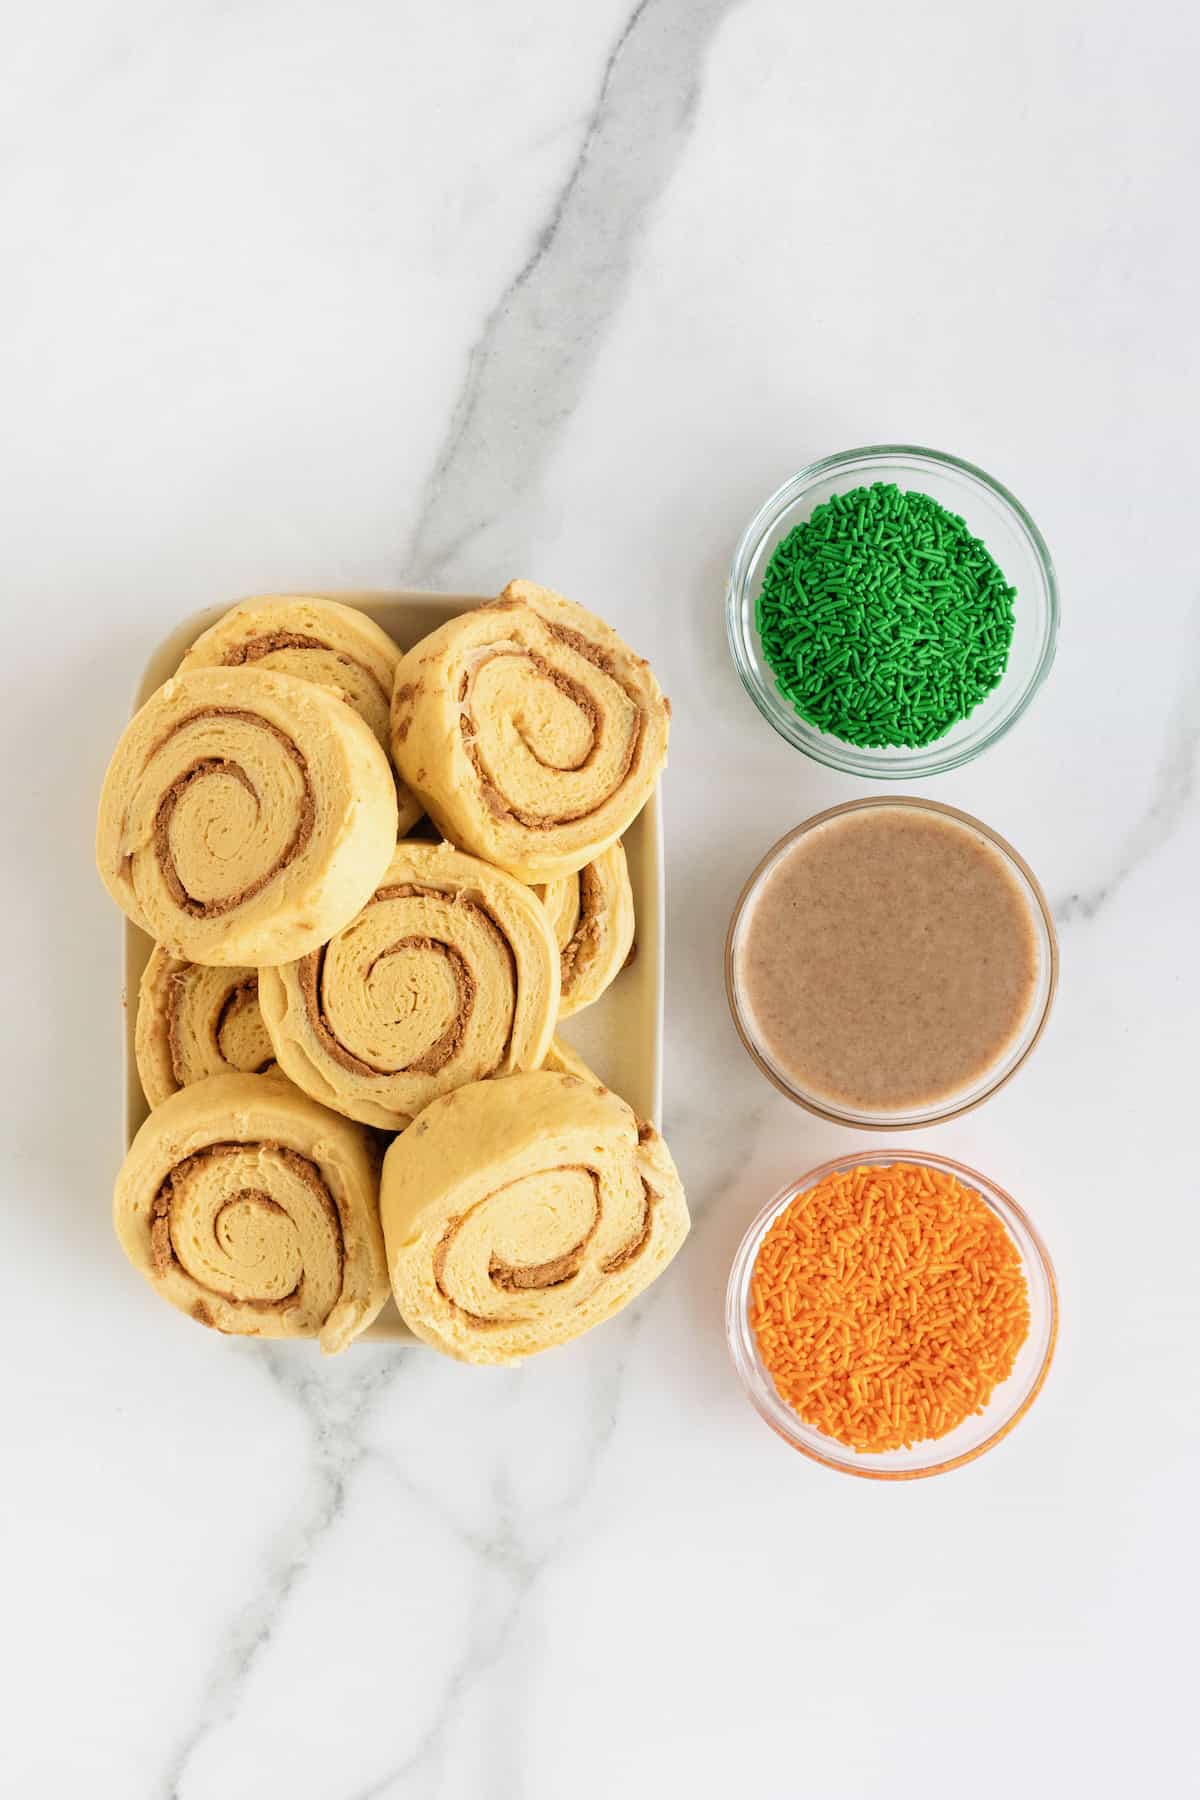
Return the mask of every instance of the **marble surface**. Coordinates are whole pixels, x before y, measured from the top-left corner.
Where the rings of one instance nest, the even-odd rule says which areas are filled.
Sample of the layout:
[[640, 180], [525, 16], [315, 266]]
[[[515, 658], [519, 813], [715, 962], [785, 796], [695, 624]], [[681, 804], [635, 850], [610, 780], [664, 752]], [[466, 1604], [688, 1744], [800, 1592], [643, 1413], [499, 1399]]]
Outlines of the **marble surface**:
[[[1197, 1160], [1187, 1137], [1196, 1085], [1200, 593], [1195, 552], [1197, 21], [1173, 0], [821, 6], [786, 0], [541, 0], [425, 6], [50, 0], [10, 21], [3, 68], [0, 490], [5, 510], [4, 923], [21, 947], [7, 968], [2, 1545], [7, 1644], [0, 1783], [4, 1793], [142, 1800], [601, 1800], [621, 1795], [876, 1797], [1190, 1791], [1194, 1784]], [[154, 1302], [117, 1255], [107, 1213], [119, 1146], [118, 928], [89, 862], [96, 787], [147, 649], [187, 610], [261, 589], [418, 584], [493, 591], [517, 572], [555, 584], [610, 617], [659, 668], [677, 709], [666, 802], [669, 897], [667, 1133], [691, 1192], [696, 1230], [670, 1276], [620, 1322], [517, 1372], [467, 1371], [424, 1354], [361, 1348], [342, 1359], [212, 1339]], [[814, 455], [888, 438], [937, 445], [981, 462], [1021, 494], [1053, 546], [1065, 601], [1060, 657], [1047, 690], [1009, 740], [927, 791], [982, 815], [1022, 848], [1053, 897], [1063, 944], [1062, 996], [1036, 1059], [993, 1104], [918, 1141], [983, 1166], [1030, 1206], [1056, 1257], [1064, 1303], [1060, 1353], [1043, 1397], [1012, 1438], [977, 1464], [932, 1482], [882, 1488], [811, 1467], [763, 1429], [737, 1390], [722, 1341], [722, 1283], [746, 1221], [782, 1180], [853, 1142], [777, 1097], [742, 1055], [724, 1010], [719, 951], [733, 897], [765, 845], [807, 813], [862, 789], [800, 760], [766, 730], [735, 683], [722, 638], [723, 577], [740, 527], [774, 485]]]

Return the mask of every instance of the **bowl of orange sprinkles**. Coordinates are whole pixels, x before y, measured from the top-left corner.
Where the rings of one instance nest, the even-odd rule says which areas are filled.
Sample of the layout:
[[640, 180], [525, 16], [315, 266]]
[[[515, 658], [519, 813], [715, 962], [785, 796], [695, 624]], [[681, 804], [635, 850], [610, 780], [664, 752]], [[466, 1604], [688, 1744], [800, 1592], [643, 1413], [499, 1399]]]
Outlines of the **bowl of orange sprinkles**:
[[727, 1295], [727, 1328], [734, 1364], [758, 1413], [791, 1445], [830, 1467], [876, 1479], [911, 1479], [949, 1470], [977, 1457], [1005, 1436], [1033, 1403], [1048, 1373], [1057, 1334], [1057, 1293], [1051, 1260], [1030, 1219], [1011, 1197], [980, 1173], [947, 1158], [909, 1151], [838, 1159], [816, 1168], [776, 1196], [753, 1223], [735, 1258]]

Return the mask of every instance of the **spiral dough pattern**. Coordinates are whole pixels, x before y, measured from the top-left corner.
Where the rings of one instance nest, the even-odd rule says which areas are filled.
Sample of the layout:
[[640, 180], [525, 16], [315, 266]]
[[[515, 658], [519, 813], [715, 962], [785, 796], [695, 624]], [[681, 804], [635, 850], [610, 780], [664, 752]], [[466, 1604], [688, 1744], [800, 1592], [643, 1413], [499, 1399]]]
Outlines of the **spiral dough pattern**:
[[652, 1282], [676, 1253], [688, 1232], [687, 1202], [666, 1145], [620, 1098], [576, 1075], [541, 1071], [462, 1089], [434, 1102], [386, 1153], [381, 1190], [381, 1210], [393, 1290], [401, 1315], [416, 1335], [453, 1357], [472, 1363], [512, 1363], [568, 1340], [611, 1317]]
[[274, 1053], [258, 1003], [258, 970], [246, 967], [208, 967], [172, 957], [156, 945], [140, 982], [135, 1045], [139, 1074], [148, 1103], [153, 1108], [182, 1087], [215, 1074], [231, 1072], [262, 1073], [274, 1065]]
[[345, 925], [373, 891], [394, 850], [397, 818], [395, 788], [386, 758], [364, 722], [339, 697], [313, 683], [247, 667], [198, 669], [167, 681], [134, 716], [117, 746], [102, 791], [97, 832], [97, 864], [110, 892], [124, 911], [175, 957], [210, 965], [267, 966], [305, 954]]
[[467, 1083], [538, 1067], [550, 1046], [559, 1002], [559, 957], [547, 914], [528, 888], [478, 860], [448, 847], [407, 841], [398, 846], [390, 867], [363, 911], [325, 947], [294, 963], [259, 973], [262, 1013], [281, 1068], [297, 1085], [325, 1105], [382, 1129], [401, 1130], [431, 1099]]
[[546, 907], [560, 951], [561, 971], [560, 1017], [566, 1017], [595, 1002], [632, 958], [636, 915], [624, 848], [619, 842], [575, 874], [536, 889]]
[[316, 1337], [325, 1351], [342, 1350], [377, 1315], [387, 1296], [387, 1277], [378, 1213], [377, 1165], [368, 1133], [316, 1105], [276, 1074], [212, 1076], [176, 1091], [151, 1114], [134, 1139], [115, 1187], [114, 1218], [117, 1235], [129, 1259], [162, 1297], [197, 1321], [222, 1332], [263, 1337]]
[[449, 840], [529, 883], [543, 883], [574, 873], [614, 844], [646, 802], [665, 761], [670, 709], [649, 667], [602, 621], [565, 598], [530, 582], [512, 582], [497, 601], [446, 623], [406, 654], [397, 673], [392, 712], [393, 753], [398, 769]]

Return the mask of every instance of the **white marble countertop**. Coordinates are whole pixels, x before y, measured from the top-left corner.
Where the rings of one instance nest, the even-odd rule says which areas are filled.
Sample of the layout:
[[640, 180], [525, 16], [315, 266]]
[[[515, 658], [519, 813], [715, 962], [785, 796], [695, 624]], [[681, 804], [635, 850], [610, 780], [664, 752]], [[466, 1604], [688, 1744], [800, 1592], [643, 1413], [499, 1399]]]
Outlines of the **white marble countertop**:
[[[1200, 604], [1196, 551], [1196, 18], [1173, 0], [819, 5], [782, 0], [624, 0], [174, 7], [161, 0], [53, 0], [12, 20], [6, 42], [1, 314], [8, 671], [4, 709], [7, 973], [4, 1313], [5, 1794], [168, 1800], [603, 1800], [619, 1795], [842, 1797], [1182, 1794], [1194, 1785], [1197, 1161], [1186, 1135], [1196, 1088]], [[677, 714], [665, 794], [669, 892], [666, 1126], [696, 1217], [686, 1252], [644, 1303], [592, 1337], [510, 1373], [363, 1346], [342, 1359], [213, 1339], [153, 1301], [110, 1238], [109, 1187], [119, 1158], [118, 925], [90, 866], [96, 787], [147, 649], [187, 610], [261, 589], [417, 585], [493, 591], [515, 573], [550, 582], [608, 616], [659, 668]], [[979, 1463], [932, 1482], [880, 1487], [812, 1467], [765, 1431], [737, 1389], [721, 1334], [722, 1284], [746, 1221], [782, 1180], [852, 1142], [777, 1097], [744, 1057], [725, 1013], [719, 952], [733, 897], [761, 850], [800, 817], [863, 788], [802, 761], [763, 726], [734, 679], [722, 636], [723, 577], [740, 527], [770, 488], [814, 455], [896, 438], [973, 458], [1017, 490], [1054, 549], [1065, 605], [1059, 659], [1047, 689], [1010, 739], [927, 791], [985, 817], [1025, 852], [1056, 904], [1063, 983], [1047, 1039], [1017, 1080], [982, 1111], [914, 1139], [984, 1167], [1030, 1206], [1058, 1262], [1062, 1339], [1046, 1392], [1013, 1436]]]

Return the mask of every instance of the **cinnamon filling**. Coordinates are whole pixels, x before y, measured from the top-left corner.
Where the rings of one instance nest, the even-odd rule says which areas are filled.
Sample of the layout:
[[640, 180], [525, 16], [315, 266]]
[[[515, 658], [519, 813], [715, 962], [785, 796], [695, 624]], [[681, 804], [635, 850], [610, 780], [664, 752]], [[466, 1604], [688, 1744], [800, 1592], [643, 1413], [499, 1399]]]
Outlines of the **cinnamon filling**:
[[604, 1274], [611, 1274], [626, 1266], [640, 1254], [649, 1240], [653, 1219], [653, 1192], [643, 1178], [643, 1211], [642, 1226], [638, 1237], [622, 1250], [606, 1261], [603, 1267]]
[[385, 702], [389, 702], [390, 696], [371, 668], [347, 652], [317, 638], [300, 633], [282, 631], [262, 634], [249, 638], [227, 650], [222, 659], [224, 666], [238, 666], [259, 660], [270, 654], [291, 649], [320, 651], [334, 656], [337, 661], [348, 667], [358, 669], [371, 681]]
[[[459, 1311], [466, 1310], [457, 1306], [445, 1285], [445, 1266], [451, 1244], [465, 1215], [457, 1215], [448, 1220], [441, 1236], [432, 1253], [431, 1268], [435, 1286], [444, 1299]], [[466, 1316], [482, 1325], [493, 1323], [467, 1311]]]
[[[234, 1157], [254, 1148], [269, 1150], [283, 1161], [290, 1173], [308, 1188], [326, 1218], [334, 1244], [340, 1283], [344, 1271], [345, 1250], [340, 1213], [316, 1163], [279, 1143], [265, 1141], [257, 1145], [228, 1142], [215, 1143], [182, 1160], [165, 1177], [152, 1204], [150, 1239], [154, 1272], [160, 1278], [176, 1267], [196, 1286], [233, 1307], [247, 1302], [236, 1294], [201, 1281], [187, 1269], [178, 1256], [173, 1237], [174, 1211], [190, 1177], [209, 1162]], [[212, 1221], [215, 1238], [221, 1215], [229, 1206], [250, 1204], [287, 1217], [286, 1209], [264, 1190], [243, 1186], [228, 1194]], [[257, 1300], [251, 1304], [280, 1311], [296, 1305], [304, 1280], [303, 1272], [298, 1283], [289, 1293], [272, 1300]]]
[[168, 1052], [173, 1078], [177, 1087], [185, 1086], [187, 1079], [187, 1071], [181, 1038], [181, 1016], [188, 999], [189, 977], [192, 971], [190, 967], [171, 974], [168, 981], [166, 1003], [166, 1031]]
[[567, 994], [574, 984], [578, 971], [577, 964], [595, 950], [600, 935], [603, 906], [603, 887], [594, 866], [589, 864], [578, 873], [579, 905], [579, 918], [571, 937], [561, 951], [562, 991]]
[[578, 654], [615, 680], [618, 679], [613, 658], [577, 631], [560, 623], [543, 619], [543, 623], [551, 635], [566, 644]]
[[[196, 1076], [189, 1070], [183, 1038], [187, 1010], [192, 1004], [192, 988], [197, 966], [189, 965], [171, 974], [168, 980], [165, 1010], [166, 1039], [172, 1075], [177, 1088], [185, 1085]], [[258, 986], [257, 974], [232, 981], [220, 1005], [212, 1029], [213, 1039], [224, 1063], [240, 1072], [259, 1073], [275, 1065], [269, 1054], [250, 1069], [229, 1055], [223, 1040], [225, 1032], [244, 1009], [257, 1004]]]
[[[638, 756], [645, 727], [644, 710], [638, 705], [636, 723], [612, 788], [592, 805], [552, 817], [530, 813], [508, 801], [484, 765], [477, 742], [477, 727], [468, 707], [471, 686], [480, 669], [499, 657], [518, 654], [571, 700], [587, 718], [592, 740], [586, 755], [568, 768], [572, 771], [586, 768], [596, 755], [601, 709], [589, 691], [562, 670], [555, 669], [540, 653], [523, 645], [516, 648], [497, 648], [479, 659], [472, 670], [464, 673], [459, 687], [460, 725], [465, 749], [479, 781], [484, 804], [496, 819], [511, 820], [531, 830], [549, 830], [590, 817], [600, 809], [625, 781]], [[543, 621], [550, 633], [620, 684], [612, 658], [572, 630]], [[540, 756], [532, 743], [525, 739], [526, 748], [542, 768], [560, 769]]]
[[[298, 964], [298, 977], [309, 1025], [325, 1053], [348, 1073], [368, 1077], [418, 1073], [436, 1075], [458, 1054], [475, 1005], [479, 982], [460, 951], [454, 946], [423, 933], [403, 936], [379, 951], [364, 973], [364, 982], [381, 960], [409, 949], [441, 956], [450, 965], [457, 995], [457, 1010], [449, 1025], [420, 1057], [399, 1069], [380, 1067], [357, 1056], [337, 1037], [323, 1005], [324, 967], [327, 946], [309, 954]], [[469, 911], [495, 942], [495, 954], [508, 959], [514, 990], [517, 986], [515, 957], [503, 932], [486, 908], [460, 894], [447, 894], [444, 890], [412, 884], [399, 884], [377, 890], [369, 904], [419, 897], [441, 899], [456, 910]], [[508, 1052], [507, 1040], [500, 1058]]]
[[[594, 1218], [586, 1235], [568, 1252], [539, 1264], [514, 1264], [492, 1255], [487, 1272], [491, 1284], [505, 1293], [546, 1291], [565, 1284], [579, 1273], [586, 1251], [600, 1227], [602, 1215], [599, 1178], [595, 1171], [580, 1165], [565, 1165], [590, 1177], [594, 1194]], [[445, 1267], [454, 1238], [468, 1215], [462, 1214], [449, 1219], [431, 1257], [432, 1275], [439, 1294], [455, 1311], [475, 1325], [487, 1327], [503, 1324], [511, 1325], [514, 1321], [485, 1318], [466, 1309], [450, 1293], [445, 1282]], [[627, 1266], [644, 1250], [650, 1239], [653, 1222], [654, 1193], [643, 1178], [643, 1212], [636, 1237], [601, 1265], [601, 1272], [607, 1276]], [[485, 1205], [505, 1191], [502, 1186], [476, 1205]]]
[[581, 1251], [574, 1251], [539, 1265], [511, 1265], [494, 1256], [489, 1265], [489, 1278], [493, 1284], [505, 1291], [513, 1292], [547, 1289], [561, 1284], [577, 1274], [581, 1260]]
[[335, 1036], [320, 999], [324, 968], [324, 949], [310, 955], [301, 966], [300, 977], [306, 1008], [314, 1032], [327, 1054], [348, 1072], [367, 1076], [406, 1073], [437, 1074], [457, 1052], [474, 1007], [478, 984], [459, 950], [427, 936], [408, 935], [385, 947], [372, 964], [407, 950], [437, 955], [450, 965], [457, 994], [457, 1007], [454, 1018], [427, 1051], [400, 1070], [377, 1066], [356, 1056]]
[[302, 772], [303, 788], [296, 826], [287, 846], [272, 866], [235, 894], [204, 902], [189, 895], [177, 873], [170, 844], [171, 823], [180, 797], [192, 783], [218, 773], [239, 782], [258, 803], [257, 791], [243, 769], [234, 761], [221, 758], [201, 758], [177, 777], [160, 800], [155, 819], [154, 847], [164, 882], [175, 904], [193, 918], [215, 918], [237, 909], [264, 889], [303, 851], [311, 836], [315, 819], [315, 806], [306, 760], [287, 734], [259, 716], [239, 708], [209, 708], [190, 715], [176, 727], [177, 731], [201, 719], [220, 717], [235, 719], [271, 734]]
[[273, 1066], [273, 1057], [267, 1056], [252, 1069], [245, 1069], [227, 1053], [223, 1039], [227, 1029], [233, 1025], [238, 1014], [247, 1008], [257, 1005], [258, 993], [258, 979], [256, 974], [237, 982], [231, 986], [218, 1012], [214, 1033], [217, 1045], [226, 1063], [242, 1072], [259, 1073]]
[[[496, 1287], [509, 1292], [544, 1290], [561, 1285], [572, 1278], [579, 1272], [586, 1251], [598, 1231], [602, 1217], [599, 1177], [596, 1172], [585, 1165], [563, 1165], [567, 1169], [590, 1177], [593, 1196], [593, 1211], [592, 1222], [584, 1236], [570, 1251], [540, 1264], [511, 1264], [494, 1255], [489, 1262], [489, 1278]], [[504, 1193], [502, 1187], [495, 1194]]]

